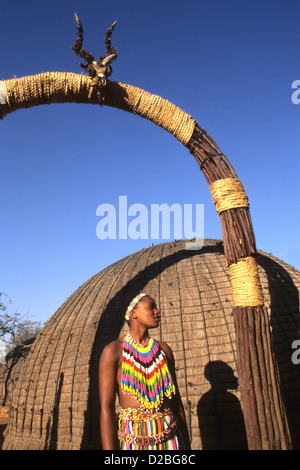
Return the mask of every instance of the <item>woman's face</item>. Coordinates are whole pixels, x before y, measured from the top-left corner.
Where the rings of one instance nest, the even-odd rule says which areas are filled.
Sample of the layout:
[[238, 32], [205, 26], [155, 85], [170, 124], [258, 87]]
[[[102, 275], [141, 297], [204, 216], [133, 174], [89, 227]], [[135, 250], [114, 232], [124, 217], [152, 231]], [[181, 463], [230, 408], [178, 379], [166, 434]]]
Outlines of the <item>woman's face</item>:
[[145, 296], [139, 301], [134, 310], [137, 316], [139, 323], [148, 328], [156, 328], [159, 326], [160, 318], [160, 314], [157, 308], [154, 300], [149, 296]]

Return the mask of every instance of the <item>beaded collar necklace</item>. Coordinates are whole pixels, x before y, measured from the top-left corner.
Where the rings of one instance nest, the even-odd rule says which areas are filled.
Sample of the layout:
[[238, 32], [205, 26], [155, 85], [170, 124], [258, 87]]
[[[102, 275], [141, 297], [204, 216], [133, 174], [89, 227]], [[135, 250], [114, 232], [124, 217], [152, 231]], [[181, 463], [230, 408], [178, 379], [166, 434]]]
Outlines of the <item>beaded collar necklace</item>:
[[128, 333], [123, 343], [122, 364], [121, 387], [123, 391], [132, 395], [141, 403], [142, 407], [151, 410], [157, 410], [165, 397], [171, 398], [172, 394], [175, 394], [175, 387], [169, 371], [165, 354], [157, 342], [152, 337], [147, 337], [145, 344], [141, 344], [137, 341]]

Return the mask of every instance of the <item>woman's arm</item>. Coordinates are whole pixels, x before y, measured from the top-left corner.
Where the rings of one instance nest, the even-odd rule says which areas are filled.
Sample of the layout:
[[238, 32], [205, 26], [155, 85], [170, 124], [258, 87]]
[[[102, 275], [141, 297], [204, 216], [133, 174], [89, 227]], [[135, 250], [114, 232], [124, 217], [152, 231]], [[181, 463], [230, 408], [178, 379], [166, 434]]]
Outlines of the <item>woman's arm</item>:
[[100, 433], [102, 444], [102, 450], [116, 450], [117, 446], [117, 434], [115, 410], [115, 402], [117, 386], [117, 370], [118, 362], [117, 349], [114, 343], [110, 343], [103, 351], [99, 364], [99, 379], [100, 411]]
[[168, 344], [159, 342], [160, 345], [168, 358], [168, 362], [169, 370], [171, 374], [175, 387], [176, 392], [175, 396], [171, 400], [171, 404], [172, 410], [177, 419], [184, 442], [185, 446], [185, 450], [189, 450], [191, 448], [190, 441], [186, 419], [185, 413], [181, 397], [179, 392], [176, 375], [175, 366], [175, 361], [174, 356], [172, 350]]

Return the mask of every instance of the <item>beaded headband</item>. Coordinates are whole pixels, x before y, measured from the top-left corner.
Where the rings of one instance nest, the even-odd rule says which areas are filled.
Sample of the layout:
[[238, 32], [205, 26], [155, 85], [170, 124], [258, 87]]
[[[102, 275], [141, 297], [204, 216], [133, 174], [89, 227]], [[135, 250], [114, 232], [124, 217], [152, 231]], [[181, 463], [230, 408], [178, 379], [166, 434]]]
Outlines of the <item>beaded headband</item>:
[[142, 293], [141, 293], [134, 297], [134, 298], [130, 303], [126, 311], [125, 316], [125, 320], [129, 323], [130, 315], [132, 311], [140, 300], [144, 297], [150, 294]]

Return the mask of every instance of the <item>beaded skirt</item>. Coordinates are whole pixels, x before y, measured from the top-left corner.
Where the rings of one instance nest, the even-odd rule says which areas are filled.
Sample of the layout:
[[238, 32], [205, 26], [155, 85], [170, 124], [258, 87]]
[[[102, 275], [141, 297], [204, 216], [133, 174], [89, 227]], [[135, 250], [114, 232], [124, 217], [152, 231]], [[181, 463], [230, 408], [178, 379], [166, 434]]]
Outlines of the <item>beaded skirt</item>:
[[129, 409], [121, 409], [118, 418], [118, 433], [119, 449], [124, 450], [179, 450], [177, 434], [177, 427], [174, 415], [169, 409], [157, 412], [146, 410], [127, 408]]

